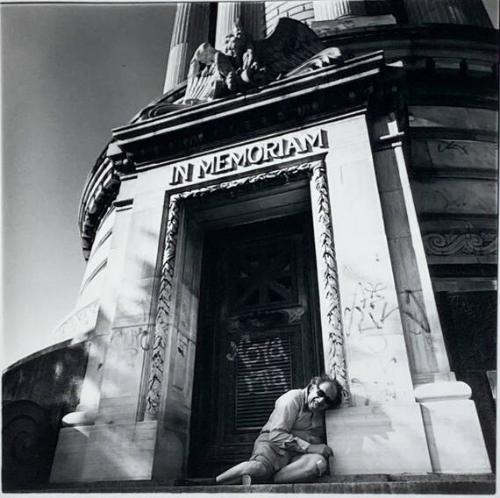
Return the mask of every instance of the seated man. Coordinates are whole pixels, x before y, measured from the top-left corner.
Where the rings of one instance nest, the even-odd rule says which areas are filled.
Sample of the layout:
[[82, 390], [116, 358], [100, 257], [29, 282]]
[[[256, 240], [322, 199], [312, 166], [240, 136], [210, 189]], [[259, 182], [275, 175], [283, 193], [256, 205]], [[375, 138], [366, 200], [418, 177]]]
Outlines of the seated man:
[[308, 482], [324, 474], [328, 467], [327, 461], [334, 451], [324, 443], [324, 410], [338, 407], [341, 401], [342, 389], [338, 382], [326, 376], [313, 377], [306, 388], [290, 390], [278, 398], [273, 411], [254, 444], [252, 455], [248, 461], [240, 463], [217, 476], [216, 483], [237, 483], [250, 484], [252, 478], [267, 479], [273, 476], [274, 483]]

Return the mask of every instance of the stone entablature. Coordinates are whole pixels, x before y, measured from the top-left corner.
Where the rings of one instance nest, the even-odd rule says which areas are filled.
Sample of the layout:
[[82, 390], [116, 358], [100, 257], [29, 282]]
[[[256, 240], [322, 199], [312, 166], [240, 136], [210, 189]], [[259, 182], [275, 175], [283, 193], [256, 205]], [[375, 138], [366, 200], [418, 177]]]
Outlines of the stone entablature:
[[[114, 131], [114, 139], [107, 151], [108, 157], [102, 155], [90, 175], [82, 197], [79, 220], [85, 255], [88, 257], [100, 221], [116, 196], [120, 175], [132, 172], [141, 165], [162, 162], [167, 158], [206, 149], [223, 141], [230, 141], [235, 133], [241, 136], [250, 136], [256, 132], [293, 122], [297, 124], [314, 119], [319, 113], [332, 112], [335, 107], [343, 105], [353, 105], [354, 100], [359, 99], [366, 103], [371, 89], [357, 85], [356, 89], [341, 92], [335, 89], [340, 84], [355, 85], [361, 68], [365, 69], [366, 75], [379, 73], [383, 67], [383, 55], [379, 52], [346, 61], [341, 67], [329, 66], [314, 70], [304, 67], [304, 73], [271, 83], [257, 93], [218, 100], [193, 107], [187, 106], [169, 114], [142, 122], [138, 121]], [[289, 106], [280, 97], [283, 92], [301, 91], [301, 105]], [[310, 87], [311, 77], [324, 84], [321, 89]], [[158, 130], [161, 134], [161, 140], [155, 139], [154, 143], [145, 138], [151, 132], [159, 139]], [[213, 126], [206, 127], [205, 121], [209, 116]], [[227, 132], [227, 138], [220, 135]], [[387, 96], [392, 93], [387, 88]]]
[[[149, 164], [158, 165], [158, 161], [170, 160], [206, 149], [212, 144], [220, 145], [227, 132], [227, 141], [235, 135], [246, 136], [262, 132], [275, 126], [291, 126], [294, 120], [303, 124], [328, 114], [343, 105], [352, 105], [359, 99], [365, 102], [374, 89], [365, 87], [361, 84], [381, 73], [384, 67], [384, 57], [382, 52], [378, 51], [346, 61], [341, 67], [326, 67], [311, 71], [307, 69], [305, 73], [270, 83], [258, 92], [245, 95], [238, 95], [231, 99], [222, 99], [177, 111], [164, 116], [115, 129], [113, 133], [115, 145], [131, 158], [136, 168]], [[121, 168], [128, 173], [135, 169], [130, 162], [128, 168]], [[293, 97], [282, 99], [285, 93], [291, 93]], [[211, 127], [206, 126], [207, 117], [211, 120]], [[382, 98], [384, 89], [382, 87], [378, 96]], [[231, 124], [231, 130], [223, 130], [228, 124]], [[311, 87], [313, 79], [317, 87]], [[387, 88], [387, 94], [391, 95], [391, 90]], [[297, 105], [290, 106], [290, 101]]]

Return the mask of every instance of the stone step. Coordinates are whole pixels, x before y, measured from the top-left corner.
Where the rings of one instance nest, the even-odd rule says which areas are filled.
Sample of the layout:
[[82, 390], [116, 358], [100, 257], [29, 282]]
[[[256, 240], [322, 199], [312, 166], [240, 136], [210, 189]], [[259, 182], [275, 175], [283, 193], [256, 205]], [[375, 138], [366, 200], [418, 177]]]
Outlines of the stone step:
[[271, 493], [300, 493], [343, 494], [353, 493], [362, 494], [451, 494], [495, 494], [495, 478], [494, 474], [476, 475], [455, 475], [429, 474], [427, 475], [400, 475], [326, 476], [321, 482], [305, 484], [253, 484], [248, 486], [236, 485], [212, 485], [208, 479], [200, 479], [180, 482], [176, 485], [169, 485], [151, 481], [115, 481], [69, 484], [54, 484], [41, 489], [14, 490], [17, 492], [27, 492], [52, 493], [56, 492], [83, 493], [94, 492], [105, 493], [109, 492], [132, 493], [142, 492], [155, 493]]

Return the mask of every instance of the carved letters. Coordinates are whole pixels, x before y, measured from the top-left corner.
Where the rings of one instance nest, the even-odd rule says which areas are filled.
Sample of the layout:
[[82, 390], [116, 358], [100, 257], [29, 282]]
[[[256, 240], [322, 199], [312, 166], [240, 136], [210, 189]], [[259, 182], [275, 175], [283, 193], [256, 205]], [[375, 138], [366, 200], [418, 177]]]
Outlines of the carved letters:
[[206, 179], [249, 166], [269, 163], [275, 160], [293, 157], [323, 151], [328, 148], [327, 135], [325, 130], [318, 130], [312, 133], [298, 135], [285, 138], [283, 137], [251, 145], [239, 150], [217, 154], [210, 157], [191, 161], [173, 166], [170, 185], [180, 185]]

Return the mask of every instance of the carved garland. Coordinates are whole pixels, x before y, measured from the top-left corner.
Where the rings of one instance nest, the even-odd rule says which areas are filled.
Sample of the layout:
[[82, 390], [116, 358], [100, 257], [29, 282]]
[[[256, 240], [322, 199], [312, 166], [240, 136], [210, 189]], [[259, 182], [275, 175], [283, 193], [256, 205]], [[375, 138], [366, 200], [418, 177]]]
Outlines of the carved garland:
[[180, 208], [178, 194], [170, 197], [168, 214], [166, 238], [165, 245], [161, 280], [160, 284], [158, 305], [155, 323], [150, 372], [147, 386], [146, 405], [146, 415], [150, 418], [156, 418], [160, 404], [160, 398], [161, 384], [163, 376], [164, 358], [167, 343], [169, 323], [169, 319], [171, 315], [173, 283], [178, 230], [179, 226], [179, 214]]
[[152, 352], [152, 358], [146, 397], [146, 418], [156, 420], [159, 410], [166, 349], [172, 317], [173, 293], [173, 283], [181, 201], [191, 198], [200, 198], [216, 192], [222, 192], [257, 184], [268, 184], [280, 179], [285, 181], [302, 173], [309, 174], [317, 193], [314, 217], [318, 217], [321, 232], [319, 236], [326, 270], [322, 277], [322, 283], [328, 303], [329, 343], [328, 351], [329, 369], [328, 373], [336, 377], [345, 387], [344, 398], [348, 398], [345, 363], [343, 351], [343, 340], [334, 246], [325, 169], [322, 162], [312, 162], [277, 170], [172, 195], [169, 202], [169, 207], [162, 273]]
[[326, 334], [328, 338], [328, 363], [327, 374], [336, 379], [343, 385], [343, 403], [349, 402], [350, 397], [347, 378], [344, 349], [344, 337], [342, 325], [340, 299], [338, 285], [338, 276], [329, 200], [328, 187], [325, 167], [323, 163], [315, 163], [312, 169], [311, 183], [312, 187], [311, 198], [313, 206], [313, 215], [317, 219], [319, 227], [319, 241], [324, 268], [320, 274], [322, 278], [323, 295], [327, 308], [328, 329]]

